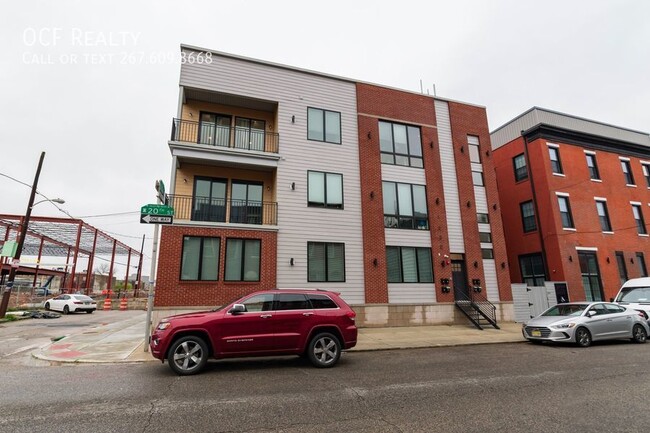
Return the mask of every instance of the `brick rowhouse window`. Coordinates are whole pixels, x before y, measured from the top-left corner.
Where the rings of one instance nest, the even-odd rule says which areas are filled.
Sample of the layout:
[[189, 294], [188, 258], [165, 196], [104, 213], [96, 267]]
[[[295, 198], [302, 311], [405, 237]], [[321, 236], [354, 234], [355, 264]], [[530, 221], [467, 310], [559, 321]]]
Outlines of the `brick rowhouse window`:
[[559, 147], [549, 145], [548, 147], [551, 166], [552, 172], [555, 174], [563, 174], [563, 171], [559, 153]]
[[643, 252], [637, 252], [636, 254], [636, 258], [639, 269], [640, 275], [642, 277], [647, 277], [648, 275], [647, 269]]
[[601, 281], [596, 253], [592, 252], [579, 251], [578, 255], [583, 285], [585, 292], [587, 302], [602, 301], [603, 299], [603, 295], [601, 287]]
[[627, 185], [635, 185], [635, 183], [631, 168], [630, 161], [627, 159], [620, 159], [622, 171], [623, 171], [624, 177]]
[[480, 149], [479, 140], [477, 136], [467, 135], [468, 143], [468, 147], [470, 162], [481, 164]]
[[599, 219], [602, 231], [605, 232], [611, 232], [612, 230], [611, 224], [608, 211], [607, 204], [605, 200], [596, 200], [596, 204], [597, 212]]
[[528, 201], [520, 204], [521, 215], [524, 233], [535, 231], [537, 227], [536, 226], [534, 207], [532, 201]]
[[621, 285], [627, 281], [628, 279], [628, 275], [626, 266], [625, 261], [624, 253], [621, 251], [616, 251], [615, 254], [618, 269], [619, 277], [619, 282]]
[[643, 174], [646, 181], [646, 185], [649, 189], [650, 187], [650, 164], [645, 164], [645, 162], [642, 166]]
[[423, 164], [420, 127], [387, 122], [383, 121], [379, 121], [379, 131], [381, 158], [381, 163], [422, 168]]
[[308, 282], [345, 282], [345, 245], [340, 243], [308, 242], [307, 246], [308, 268]]
[[320, 172], [312, 171], [308, 171], [308, 205], [310, 206], [343, 209], [343, 177], [341, 174]]
[[321, 141], [336, 144], [341, 144], [341, 114], [338, 112], [309, 107], [307, 112], [308, 118], [308, 140]]
[[241, 239], [227, 238], [226, 243], [225, 276], [224, 281], [260, 281], [260, 268], [261, 240], [257, 239]]
[[432, 257], [430, 248], [402, 247], [386, 246], [387, 276], [389, 283], [433, 283]]
[[519, 261], [522, 277], [522, 281], [529, 286], [534, 286], [536, 287], [543, 286], [546, 278], [544, 268], [543, 259], [541, 254], [532, 254], [526, 255], [519, 256]]
[[558, 202], [562, 224], [562, 228], [571, 228], [571, 229], [575, 228], [574, 225], [568, 196], [558, 195]]
[[643, 234], [643, 235], [647, 234], [647, 229], [646, 229], [643, 215], [642, 211], [641, 204], [632, 203], [632, 209], [634, 218], [636, 222], [637, 230], [638, 234]]
[[384, 219], [385, 227], [389, 228], [412, 229], [429, 230], [427, 205], [426, 198], [426, 189], [424, 185], [415, 185], [391, 182], [382, 182], [383, 192]]
[[181, 280], [190, 281], [196, 280], [211, 281], [218, 281], [219, 264], [220, 238], [184, 236], [183, 241], [181, 268]]
[[513, 158], [513, 162], [515, 181], [518, 182], [528, 178], [528, 174], [526, 162], [524, 154], [517, 155]]
[[593, 180], [600, 180], [600, 177], [597, 162], [595, 153], [585, 153], [587, 166], [590, 174], [590, 178]]

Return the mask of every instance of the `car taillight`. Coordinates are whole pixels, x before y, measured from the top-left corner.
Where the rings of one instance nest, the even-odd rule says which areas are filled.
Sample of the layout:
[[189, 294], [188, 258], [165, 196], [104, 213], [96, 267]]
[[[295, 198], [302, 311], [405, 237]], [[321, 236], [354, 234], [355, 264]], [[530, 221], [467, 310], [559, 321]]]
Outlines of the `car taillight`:
[[639, 315], [640, 316], [645, 320], [649, 319], [648, 318], [648, 316], [646, 312], [642, 310], [637, 310]]
[[356, 313], [355, 311], [351, 310], [350, 310], [346, 312], [346, 316], [352, 321], [355, 321]]
[[79, 301], [74, 301], [73, 303], [76, 304], [81, 305], [84, 303]]

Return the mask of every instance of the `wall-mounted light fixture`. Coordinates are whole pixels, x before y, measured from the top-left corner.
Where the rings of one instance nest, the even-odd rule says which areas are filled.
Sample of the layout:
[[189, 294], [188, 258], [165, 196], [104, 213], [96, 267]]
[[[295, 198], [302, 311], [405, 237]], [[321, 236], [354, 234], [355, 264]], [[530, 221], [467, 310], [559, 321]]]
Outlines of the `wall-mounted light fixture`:
[[471, 206], [471, 201], [467, 201], [466, 205], [469, 209]]
[[573, 259], [571, 255], [568, 257], [569, 261], [569, 262], [573, 262]]
[[437, 205], [439, 205], [440, 201], [441, 200], [437, 197], [436, 196], [435, 203]]
[[485, 153], [489, 158], [490, 154], [490, 151], [488, 150], [487, 149]]
[[373, 199], [374, 199], [375, 193], [374, 195], [374, 191], [371, 191], [370, 194], [370, 198]]
[[461, 146], [460, 149], [461, 153], [464, 153], [464, 146]]
[[290, 266], [294, 266], [294, 258], [290, 258]]
[[270, 191], [271, 189], [271, 187], [269, 186], [267, 186], [267, 191]]
[[433, 148], [434, 146], [434, 145], [433, 141], [430, 141], [430, 148]]
[[373, 260], [373, 266], [376, 267], [378, 266], [378, 260], [379, 259], [375, 258]]
[[474, 261], [473, 264], [474, 268], [478, 268], [478, 261]]
[[496, 203], [492, 205], [494, 211], [495, 210], [496, 212], [497, 208], [497, 204]]
[[634, 264], [634, 259], [632, 258], [630, 258], [630, 263], [633, 264]]
[[610, 258], [608, 257], [607, 256], [606, 261], [609, 265], [610, 261]]
[[506, 265], [506, 264], [505, 262], [501, 262], [501, 268], [504, 269], [505, 269]]
[[295, 123], [295, 115], [292, 115], [291, 120], [292, 123]]
[[291, 190], [295, 190], [295, 182], [292, 182], [290, 186]]
[[370, 140], [372, 137], [370, 130], [367, 134], [367, 138]]

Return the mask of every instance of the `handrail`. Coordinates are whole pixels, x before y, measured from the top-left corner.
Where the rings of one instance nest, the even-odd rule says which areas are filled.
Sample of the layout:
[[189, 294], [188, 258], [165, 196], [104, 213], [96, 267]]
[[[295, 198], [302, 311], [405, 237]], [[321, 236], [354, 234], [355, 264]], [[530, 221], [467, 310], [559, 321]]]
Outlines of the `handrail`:
[[218, 222], [225, 222], [243, 224], [270, 225], [277, 225], [277, 202], [269, 202], [231, 199], [229, 200], [207, 197], [183, 195], [168, 195], [169, 200], [169, 204], [174, 210], [174, 218], [178, 220], [184, 220]]
[[279, 149], [279, 134], [258, 129], [241, 127], [222, 126], [211, 122], [202, 122], [192, 121], [174, 118], [172, 124], [171, 141], [201, 144], [225, 148], [230, 148], [272, 153], [278, 153]]

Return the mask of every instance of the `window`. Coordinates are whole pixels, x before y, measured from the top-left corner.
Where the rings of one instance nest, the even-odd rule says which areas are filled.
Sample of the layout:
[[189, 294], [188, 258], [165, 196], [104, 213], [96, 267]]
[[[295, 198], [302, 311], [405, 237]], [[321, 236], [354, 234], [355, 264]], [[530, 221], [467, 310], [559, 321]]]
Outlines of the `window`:
[[612, 230], [608, 212], [607, 205], [606, 201], [602, 200], [596, 200], [597, 213], [599, 218], [602, 231], [607, 232], [611, 232]]
[[631, 168], [630, 161], [628, 160], [621, 159], [620, 162], [621, 162], [621, 166], [625, 179], [627, 185], [635, 185], [635, 184]]
[[183, 236], [183, 243], [181, 269], [181, 280], [188, 281], [194, 281], [198, 280], [207, 281], [218, 281], [219, 264], [220, 238], [203, 237]]
[[596, 159], [596, 155], [594, 154], [589, 153], [585, 153], [587, 165], [590, 174], [590, 178], [594, 180], [598, 180], [600, 179], [599, 172]]
[[480, 152], [479, 141], [478, 137], [474, 136], [468, 135], [468, 147], [470, 162], [475, 163], [481, 163]]
[[560, 212], [561, 219], [563, 228], [575, 228], [574, 225], [571, 213], [571, 210], [569, 202], [569, 196], [558, 196], [558, 201]]
[[247, 149], [249, 150], [264, 151], [265, 137], [265, 121], [238, 117], [235, 118], [235, 148]]
[[325, 295], [319, 294], [308, 294], [307, 296], [311, 303], [313, 309], [337, 309], [338, 307], [336, 303], [332, 299]]
[[481, 244], [482, 243], [491, 243], [492, 241], [492, 237], [490, 232], [479, 232], [479, 236]]
[[488, 224], [489, 222], [489, 215], [486, 213], [477, 213], [477, 217], [478, 223], [483, 223]]
[[621, 285], [627, 281], [628, 280], [628, 276], [625, 261], [624, 253], [620, 251], [616, 251], [615, 254], [617, 265], [618, 267], [619, 281]]
[[302, 310], [311, 309], [311, 306], [307, 298], [304, 294], [285, 293], [277, 294], [277, 306], [274, 308], [277, 310]]
[[205, 112], [201, 112], [199, 118], [199, 126], [198, 143], [226, 147], [230, 146], [231, 117], [226, 115], [222, 115], [214, 113]]
[[308, 171], [308, 205], [311, 206], [343, 209], [343, 178], [341, 174], [317, 172], [313, 171]]
[[418, 127], [379, 121], [379, 131], [381, 158], [382, 163], [423, 168], [423, 164], [420, 128]]
[[226, 242], [225, 277], [225, 281], [260, 281], [260, 259], [261, 241], [258, 239], [236, 239], [228, 238]]
[[345, 248], [343, 243], [334, 243], [308, 242], [308, 282], [345, 282], [345, 257], [344, 250]]
[[263, 184], [255, 182], [233, 181], [231, 189], [231, 196], [230, 219], [230, 223], [257, 224], [262, 224], [262, 210]]
[[271, 311], [273, 308], [273, 294], [259, 294], [261, 295], [256, 295], [249, 298], [244, 301], [243, 304], [245, 306], [246, 312], [252, 312]]
[[536, 287], [543, 286], [546, 279], [544, 267], [543, 259], [541, 254], [533, 254], [529, 255], [525, 255], [519, 256], [519, 261], [522, 277], [522, 281], [529, 286], [534, 286]]
[[641, 278], [642, 277], [647, 277], [648, 275], [645, 261], [643, 252], [637, 252], [636, 255], [637, 264], [638, 264]]
[[536, 230], [536, 224], [534, 207], [532, 201], [528, 201], [520, 204], [520, 207], [524, 233], [532, 232]]
[[195, 177], [192, 209], [192, 220], [199, 221], [226, 222], [226, 198], [227, 180], [199, 177]]
[[514, 173], [516, 182], [523, 180], [528, 178], [528, 174], [526, 162], [524, 153], [518, 155], [513, 158]]
[[325, 110], [314, 108], [308, 108], [308, 140], [321, 141], [337, 144], [341, 144], [341, 116], [339, 112]]
[[386, 247], [387, 273], [389, 283], [433, 283], [432, 257], [430, 248], [400, 247]]
[[579, 251], [578, 254], [581, 272], [583, 287], [585, 291], [586, 300], [590, 302], [599, 301], [603, 301], [603, 295], [601, 287], [601, 282], [596, 254], [592, 252]]
[[473, 185], [478, 186], [484, 186], [484, 182], [483, 173], [478, 171], [472, 171], [472, 175]]
[[644, 177], [645, 178], [647, 187], [650, 188], [650, 164], [642, 164], [642, 168]]
[[639, 234], [647, 234], [647, 232], [642, 212], [641, 205], [639, 204], [632, 204], [633, 215], [636, 222], [638, 235]]
[[548, 147], [551, 166], [552, 172], [556, 174], [563, 174], [563, 172], [559, 154], [559, 148], [551, 146]]
[[482, 251], [482, 258], [485, 259], [494, 259], [493, 249], [484, 248], [480, 251]]
[[412, 229], [428, 230], [429, 228], [425, 185], [415, 185], [391, 182], [382, 182], [383, 192], [384, 219], [385, 227], [389, 228]]

